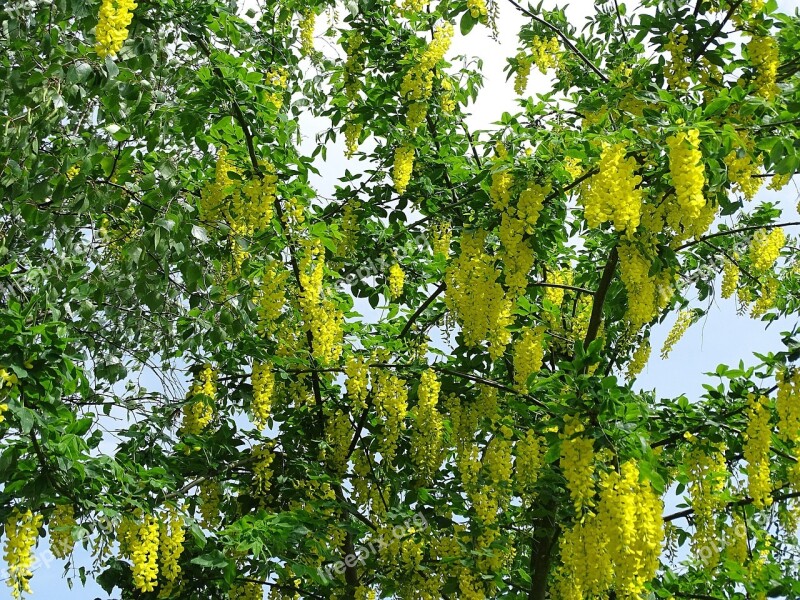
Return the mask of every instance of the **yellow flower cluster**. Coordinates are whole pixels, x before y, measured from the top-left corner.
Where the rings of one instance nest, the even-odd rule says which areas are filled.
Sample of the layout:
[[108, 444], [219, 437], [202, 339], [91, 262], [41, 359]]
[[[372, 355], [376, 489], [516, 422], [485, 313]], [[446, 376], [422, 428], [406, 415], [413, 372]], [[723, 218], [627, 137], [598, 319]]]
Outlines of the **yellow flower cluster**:
[[183, 518], [176, 507], [170, 506], [162, 517], [160, 525], [160, 544], [158, 552], [161, 559], [161, 574], [168, 583], [167, 587], [171, 588], [171, 584], [177, 580], [181, 572], [179, 560], [184, 548], [185, 532]]
[[679, 314], [677, 319], [663, 344], [661, 351], [661, 359], [667, 359], [673, 347], [683, 336], [688, 329], [693, 324], [695, 317], [695, 313], [691, 310], [682, 310]]
[[656, 315], [659, 309], [666, 305], [671, 297], [673, 292], [671, 276], [665, 271], [652, 278], [649, 274], [651, 262], [636, 245], [622, 242], [618, 248], [620, 263], [621, 278], [627, 291], [628, 305], [626, 313], [626, 318], [634, 328], [638, 328], [650, 322]]
[[39, 514], [33, 514], [30, 509], [22, 511], [16, 506], [5, 522], [5, 529], [6, 541], [4, 547], [4, 559], [7, 566], [7, 576], [6, 583], [11, 589], [11, 595], [15, 600], [19, 600], [23, 593], [32, 593], [28, 582], [32, 576], [31, 567], [33, 563], [32, 550], [36, 543], [38, 536], [38, 530], [44, 518]]
[[527, 328], [522, 334], [514, 345], [513, 356], [514, 379], [515, 385], [520, 391], [527, 392], [527, 382], [530, 375], [539, 371], [542, 366], [544, 354], [544, 342], [545, 326], [539, 326], [532, 328]]
[[278, 111], [282, 108], [283, 104], [284, 91], [287, 87], [288, 83], [288, 74], [285, 68], [280, 67], [271, 69], [264, 74], [264, 81], [265, 85], [275, 89], [263, 92], [262, 98], [265, 103], [272, 103]]
[[346, 386], [347, 392], [351, 399], [354, 410], [362, 410], [366, 408], [366, 401], [369, 391], [369, 370], [363, 358], [356, 355], [349, 355], [345, 364]]
[[332, 410], [326, 408], [325, 433], [325, 439], [328, 447], [324, 449], [323, 456], [326, 462], [334, 472], [341, 474], [346, 470], [348, 457], [349, 448], [353, 435], [353, 430], [348, 413], [340, 409]]
[[774, 191], [780, 191], [788, 184], [792, 177], [792, 173], [780, 174], [776, 173], [772, 178], [770, 183], [767, 188]]
[[725, 535], [725, 552], [728, 559], [739, 565], [745, 565], [749, 558], [749, 552], [747, 536], [747, 528], [744, 520], [738, 512], [733, 512], [730, 525], [726, 528]]
[[389, 465], [393, 462], [396, 452], [398, 441], [402, 431], [405, 427], [405, 420], [408, 411], [407, 404], [407, 390], [405, 381], [386, 369], [374, 369], [371, 376], [373, 387], [374, 405], [378, 416], [383, 422], [383, 434], [378, 443], [378, 447], [384, 464]]
[[303, 240], [304, 251], [299, 263], [299, 275], [300, 291], [298, 299], [306, 330], [311, 332], [313, 340], [313, 357], [323, 364], [328, 364], [336, 360], [341, 355], [342, 327], [343, 314], [335, 308], [332, 301], [325, 296], [323, 288], [324, 262], [324, 248], [319, 240], [311, 241]]
[[493, 208], [499, 211], [503, 211], [508, 207], [511, 197], [511, 191], [514, 181], [513, 176], [507, 166], [502, 164], [504, 160], [508, 158], [508, 152], [504, 144], [499, 140], [495, 147], [496, 157], [494, 161], [495, 166], [492, 172], [489, 195], [493, 202]]
[[274, 460], [275, 456], [270, 445], [266, 444], [260, 444], [252, 449], [253, 463], [253, 469], [254, 489], [256, 494], [262, 498], [267, 495], [271, 487], [271, 483], [273, 472], [271, 466]]
[[359, 218], [357, 212], [363, 204], [360, 201], [353, 199], [348, 199], [343, 205], [341, 218], [339, 222], [339, 231], [342, 237], [337, 241], [336, 256], [341, 257], [348, 257], [355, 247], [360, 227]]
[[514, 87], [515, 94], [522, 95], [526, 91], [533, 61], [533, 57], [523, 52], [519, 52], [514, 60], [517, 66]]
[[208, 183], [201, 191], [199, 206], [200, 218], [208, 222], [219, 220], [227, 208], [226, 198], [234, 181], [229, 177], [230, 172], [239, 173], [238, 169], [227, 160], [228, 151], [223, 145], [218, 152], [215, 167], [215, 177], [213, 183]]
[[79, 164], [75, 164], [68, 168], [65, 174], [68, 181], [72, 180], [79, 174], [81, 169]]
[[205, 364], [198, 375], [188, 393], [187, 401], [184, 405], [182, 411], [183, 420], [179, 431], [179, 435], [199, 435], [212, 420], [214, 412], [214, 405], [216, 397], [216, 374], [210, 364]]
[[612, 221], [616, 230], [620, 232], [626, 231], [630, 238], [640, 222], [643, 192], [638, 186], [642, 180], [636, 173], [637, 164], [633, 157], [625, 158], [627, 147], [625, 143], [609, 144], [604, 142], [598, 168], [599, 172], [587, 180], [582, 186], [581, 199], [585, 208], [585, 216], [589, 227], [597, 227], [608, 221]]
[[492, 258], [484, 252], [485, 231], [478, 230], [473, 232], [465, 232], [461, 237], [461, 254], [448, 265], [445, 276], [447, 287], [445, 301], [449, 309], [455, 313], [461, 327], [465, 345], [475, 347], [485, 340], [489, 342], [488, 351], [493, 360], [501, 356], [510, 339], [510, 331], [506, 328], [513, 320], [511, 303], [506, 297], [498, 278], [500, 274], [494, 265]]
[[580, 177], [583, 173], [583, 169], [581, 165], [581, 159], [573, 157], [566, 157], [564, 161], [564, 168], [571, 177], [574, 180]]
[[397, 263], [394, 263], [390, 266], [387, 281], [391, 297], [395, 299], [402, 296], [405, 278], [405, 274], [401, 266]]
[[345, 63], [343, 80], [345, 95], [351, 102], [355, 102], [358, 98], [358, 94], [362, 87], [362, 83], [361, 78], [363, 74], [366, 62], [366, 54], [363, 35], [359, 32], [351, 32], [344, 45], [347, 56]]
[[258, 310], [258, 322], [257, 329], [260, 335], [267, 336], [277, 328], [277, 321], [283, 310], [286, 301], [285, 292], [289, 275], [283, 264], [277, 261], [270, 261], [264, 268], [260, 285], [255, 300]]
[[520, 194], [516, 209], [515, 217], [524, 223], [524, 232], [529, 235], [533, 234], [535, 226], [537, 222], [547, 196], [551, 193], [551, 189], [550, 185], [542, 186], [531, 182]]
[[427, 115], [427, 102], [413, 102], [408, 107], [406, 117], [406, 126], [412, 131], [416, 130], [418, 126], [422, 124], [425, 120]]
[[350, 117], [348, 117], [345, 122], [344, 129], [346, 151], [344, 155], [348, 158], [352, 157], [358, 149], [359, 141], [363, 128], [363, 124], [356, 122]]
[[756, 94], [768, 101], [773, 99], [779, 91], [776, 84], [777, 72], [779, 65], [779, 56], [777, 42], [772, 36], [754, 36], [746, 46], [750, 60], [754, 67], [756, 74], [754, 82]]
[[685, 57], [688, 40], [688, 35], [684, 30], [683, 26], [679, 25], [674, 31], [668, 34], [668, 40], [663, 49], [670, 54], [670, 58], [665, 65], [665, 76], [670, 87], [674, 89], [681, 89], [686, 87], [686, 79], [689, 74], [688, 64]]
[[158, 562], [159, 540], [159, 521], [152, 515], [146, 515], [138, 526], [135, 534], [129, 539], [132, 564], [133, 583], [135, 587], [144, 592], [152, 592], [158, 584], [158, 575], [159, 571]]
[[432, 369], [428, 369], [421, 374], [417, 393], [418, 397], [418, 404], [412, 411], [413, 421], [411, 443], [411, 457], [416, 469], [417, 474], [422, 481], [429, 483], [440, 467], [443, 456], [443, 419], [437, 408], [441, 385]]
[[529, 430], [515, 443], [514, 483], [518, 491], [526, 498], [532, 499], [533, 489], [538, 481], [545, 464], [544, 460], [547, 448], [545, 438], [536, 434], [533, 430]]
[[432, 40], [420, 57], [417, 63], [413, 65], [405, 75], [401, 84], [400, 93], [403, 99], [409, 102], [424, 102], [431, 97], [434, 72], [435, 67], [449, 49], [454, 30], [452, 24], [444, 21], [434, 32]]
[[220, 504], [222, 499], [222, 490], [220, 484], [214, 481], [204, 480], [199, 485], [199, 495], [200, 503], [199, 508], [201, 516], [201, 523], [207, 528], [211, 529], [217, 526], [219, 519]]
[[748, 250], [748, 253], [753, 269], [759, 273], [763, 273], [771, 269], [777, 260], [786, 241], [786, 237], [783, 229], [778, 227], [769, 232], [763, 229], [757, 230], [753, 237]]
[[602, 478], [600, 501], [598, 508], [598, 525], [605, 533], [604, 537], [608, 542], [608, 557], [613, 561], [614, 587], [620, 597], [635, 598], [645, 593], [645, 585], [656, 575], [664, 536], [662, 516], [663, 503], [648, 482], [640, 482], [639, 469], [632, 460], [622, 464], [620, 473], [613, 471]]
[[778, 387], [776, 403], [776, 408], [778, 416], [778, 432], [782, 439], [795, 445], [800, 444], [800, 368], [792, 373], [786, 372], [780, 373], [777, 378]]
[[751, 310], [750, 316], [753, 318], [758, 318], [774, 307], [777, 296], [780, 282], [776, 276], [768, 276], [761, 281], [759, 285], [759, 296], [753, 304]]
[[[730, 260], [726, 260], [723, 269], [723, 278], [721, 288], [721, 294], [722, 298], [730, 298], [735, 292], [737, 288], [740, 276], [740, 270], [737, 263]], [[734, 253], [733, 259], [738, 262], [738, 254]]]
[[[716, 514], [724, 505], [721, 496], [726, 484], [728, 472], [724, 456], [724, 447], [720, 447], [709, 453], [696, 444], [685, 456], [685, 471], [689, 478], [689, 487], [690, 501], [694, 516], [695, 531], [692, 537], [692, 547], [695, 554], [700, 557], [703, 552], [716, 552], [718, 545], [716, 538]], [[717, 556], [709, 556], [705, 562], [710, 566], [716, 564]], [[694, 445], [698, 441], [689, 433], [686, 438]]]
[[605, 592], [612, 586], [620, 598], [640, 598], [646, 591], [646, 584], [656, 575], [664, 534], [662, 523], [663, 503], [648, 482], [639, 482], [639, 469], [632, 460], [621, 464], [620, 472], [614, 471], [602, 475], [600, 483], [601, 492], [597, 511], [576, 522], [560, 537], [559, 546], [562, 563], [556, 571], [556, 587], [563, 599], [578, 600], [588, 597], [605, 597]]
[[634, 379], [643, 370], [649, 359], [651, 351], [651, 347], [649, 337], [641, 341], [634, 351], [628, 364], [627, 371], [627, 375], [628, 379]]
[[132, 12], [138, 6], [131, 0], [103, 0], [100, 8], [98, 22], [95, 32], [96, 43], [95, 50], [100, 57], [113, 56], [121, 49], [128, 36], [128, 28], [133, 17]]
[[513, 469], [512, 466], [512, 450], [510, 438], [511, 434], [510, 428], [502, 427], [498, 433], [490, 440], [486, 447], [483, 461], [485, 470], [489, 480], [496, 491], [511, 482]]
[[[229, 600], [263, 600], [263, 588], [261, 584], [250, 581], [234, 584], [228, 593]], [[273, 587], [271, 591], [279, 590], [277, 587]]]
[[594, 478], [594, 440], [582, 434], [585, 428], [577, 416], [566, 416], [562, 437], [560, 463], [562, 471], [570, 497], [577, 513], [581, 513], [584, 508], [591, 508], [594, 504], [595, 487]]
[[72, 536], [72, 529], [77, 525], [74, 515], [74, 509], [72, 504], [58, 504], [55, 507], [48, 523], [48, 530], [50, 537], [50, 549], [54, 557], [61, 559], [65, 558], [72, 553], [74, 545], [74, 540]]
[[528, 282], [528, 275], [535, 261], [534, 250], [524, 236], [525, 230], [525, 222], [518, 218], [519, 211], [510, 205], [502, 214], [498, 235], [502, 244], [502, 250], [499, 254], [504, 266], [505, 283], [508, 290], [507, 297], [512, 304], [516, 302], [519, 296], [525, 292]]
[[440, 105], [441, 111], [445, 114], [450, 114], [454, 112], [456, 108], [456, 100], [453, 91], [453, 85], [450, 79], [445, 76], [441, 81], [441, 88], [442, 92], [440, 98]]
[[770, 455], [771, 437], [770, 414], [767, 396], [758, 398], [750, 394], [746, 413], [748, 424], [745, 432], [743, 454], [747, 464], [748, 492], [753, 501], [753, 505], [759, 509], [765, 508], [772, 503], [770, 480]]
[[690, 221], [698, 218], [705, 203], [703, 195], [703, 188], [705, 184], [705, 170], [702, 154], [699, 149], [700, 138], [698, 129], [691, 129], [686, 132], [679, 132], [667, 138], [666, 142], [669, 149], [669, 156], [670, 172], [678, 203], [683, 213], [683, 220]]
[[240, 194], [237, 190], [233, 195], [231, 205], [231, 226], [234, 233], [244, 236], [251, 236], [255, 233], [266, 230], [270, 227], [276, 200], [278, 178], [273, 165], [265, 161], [262, 165], [264, 172], [261, 179], [255, 178], [244, 184]]
[[267, 425], [270, 415], [275, 387], [275, 377], [270, 364], [257, 361], [253, 363], [252, 378], [253, 395], [252, 404], [253, 422], [258, 429], [264, 429]]
[[449, 224], [445, 223], [440, 223], [431, 227], [431, 246], [434, 255], [440, 255], [447, 257], [450, 251], [451, 235], [451, 229]]
[[423, 10], [427, 4], [428, 4], [429, 0], [401, 0], [401, 9], [415, 12], [419, 12]]
[[531, 43], [531, 48], [533, 61], [537, 66], [542, 74], [546, 74], [548, 69], [557, 67], [561, 58], [559, 41], [557, 37], [553, 36], [548, 38], [535, 35]]
[[742, 143], [741, 148], [735, 148], [725, 156], [724, 161], [728, 169], [728, 178], [732, 185], [742, 193], [747, 200], [752, 200], [761, 186], [761, 178], [757, 177], [760, 170], [759, 163], [762, 155], [756, 155], [755, 142], [744, 132], [739, 133]]
[[393, 171], [392, 176], [395, 189], [401, 196], [405, 191], [411, 178], [414, 162], [414, 146], [408, 143], [404, 143], [395, 150]]
[[470, 13], [473, 18], [478, 20], [483, 23], [487, 22], [488, 17], [487, 8], [485, 0], [467, 0], [467, 7]]
[[299, 22], [301, 49], [301, 52], [306, 55], [312, 54], [314, 50], [314, 32], [316, 20], [316, 14], [313, 9], [308, 9], [302, 13]]

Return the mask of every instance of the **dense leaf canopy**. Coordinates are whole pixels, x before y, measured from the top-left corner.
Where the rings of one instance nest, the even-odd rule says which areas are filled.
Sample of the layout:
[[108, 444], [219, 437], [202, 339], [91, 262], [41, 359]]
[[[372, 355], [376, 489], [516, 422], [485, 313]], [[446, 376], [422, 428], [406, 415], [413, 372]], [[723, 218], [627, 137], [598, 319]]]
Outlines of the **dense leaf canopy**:
[[[121, 598], [523, 599], [650, 598], [754, 599], [800, 597], [800, 550], [795, 532], [800, 514], [800, 342], [796, 326], [771, 353], [710, 373], [703, 397], [664, 398], [634, 385], [649, 357], [651, 328], [678, 315], [663, 354], [721, 297], [736, 298], [739, 318], [796, 323], [800, 305], [795, 206], [753, 199], [762, 186], [780, 191], [800, 168], [800, 18], [779, 12], [776, 0], [597, 1], [586, 23], [569, 22], [565, 11], [501, 0], [293, 0], [238, 3], [234, 0], [6, 0], [0, 7], [0, 502], [7, 582], [14, 597], [26, 596], [32, 561], [48, 552]], [[485, 35], [519, 39], [501, 90], [484, 88], [481, 56], [455, 57], [450, 40]], [[518, 98], [517, 111], [482, 131], [468, 118], [474, 101], [488, 91]], [[532, 96], [531, 70], [548, 75], [551, 89]], [[524, 20], [518, 32], [502, 28], [508, 13]]]

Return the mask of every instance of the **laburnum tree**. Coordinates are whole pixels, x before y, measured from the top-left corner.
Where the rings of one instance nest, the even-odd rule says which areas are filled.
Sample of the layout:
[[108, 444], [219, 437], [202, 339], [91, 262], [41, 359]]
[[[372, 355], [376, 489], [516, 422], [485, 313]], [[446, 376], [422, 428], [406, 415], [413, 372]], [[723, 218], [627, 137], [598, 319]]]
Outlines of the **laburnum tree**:
[[[734, 369], [721, 364], [700, 397], [665, 398], [634, 385], [649, 356], [651, 328], [678, 315], [662, 354], [707, 312], [716, 297], [736, 298], [739, 319], [790, 322], [800, 313], [800, 275], [793, 205], [753, 200], [762, 186], [780, 191], [800, 168], [800, 18], [779, 12], [775, 0], [598, 1], [586, 23], [570, 23], [564, 11], [503, 0], [287, 0], [238, 3], [234, 0], [8, 0], [0, 6], [0, 501], [6, 582], [14, 599], [28, 595], [35, 560], [47, 554], [121, 598], [555, 599], [616, 598], [766, 599], [800, 597], [797, 525], [800, 518], [800, 342], [797, 327], [783, 334], [783, 345]], [[519, 108], [485, 131], [470, 126], [467, 115], [485, 89], [480, 60], [455, 58], [450, 41], [477, 33], [518, 38], [503, 90]], [[534, 68], [550, 78], [551, 88], [533, 96], [527, 82]], [[499, 28], [504, 13], [523, 19], [518, 32]]]

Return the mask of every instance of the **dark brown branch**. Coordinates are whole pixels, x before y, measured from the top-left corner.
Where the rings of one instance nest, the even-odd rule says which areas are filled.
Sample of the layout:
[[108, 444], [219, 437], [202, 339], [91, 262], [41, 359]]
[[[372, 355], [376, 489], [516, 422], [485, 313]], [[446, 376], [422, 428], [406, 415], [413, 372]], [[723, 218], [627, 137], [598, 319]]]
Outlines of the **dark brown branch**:
[[555, 26], [544, 19], [526, 9], [514, 0], [508, 0], [518, 11], [550, 29], [559, 37], [570, 50], [574, 53], [596, 74], [597, 74], [604, 83], [608, 83], [608, 79], [572, 42], [564, 33]]
[[[694, 509], [689, 508], [663, 517], [663, 521], [668, 522], [689, 516], [694, 513]], [[783, 500], [791, 499], [800, 497], [800, 492], [791, 492], [783, 494], [772, 496], [772, 502], [779, 502]], [[733, 501], [727, 504], [725, 508], [748, 505], [753, 503], [753, 498], [749, 497], [746, 497], [739, 500]]]
[[693, 65], [701, 58], [710, 45], [716, 38], [733, 15], [742, 3], [744, 0], [735, 0], [731, 5], [728, 12], [720, 22], [719, 22], [710, 35], [693, 57], [692, 64]]
[[446, 282], [442, 282], [431, 294], [418, 308], [410, 317], [403, 328], [398, 337], [401, 339], [405, 337], [410, 330], [416, 320], [433, 302], [446, 288]]
[[729, 235], [742, 232], [764, 229], [772, 229], [780, 227], [793, 226], [800, 225], [800, 221], [796, 221], [792, 222], [789, 222], [761, 225], [748, 226], [739, 228], [721, 231], [711, 234], [705, 235], [697, 239], [685, 243], [677, 247], [675, 251], [679, 251], [717, 237]]
[[602, 314], [606, 296], [612, 280], [619, 258], [616, 244], [611, 250], [600, 280], [597, 291], [595, 292], [591, 315], [584, 343], [584, 348], [587, 348], [596, 337], [602, 322]]

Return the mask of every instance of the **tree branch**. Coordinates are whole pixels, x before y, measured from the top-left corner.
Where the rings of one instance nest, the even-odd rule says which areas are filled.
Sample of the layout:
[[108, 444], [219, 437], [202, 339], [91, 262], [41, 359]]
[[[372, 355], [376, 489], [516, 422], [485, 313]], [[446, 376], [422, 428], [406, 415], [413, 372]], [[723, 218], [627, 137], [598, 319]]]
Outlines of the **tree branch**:
[[562, 31], [544, 19], [526, 9], [514, 0], [508, 0], [518, 11], [550, 29], [559, 37], [570, 50], [574, 53], [596, 74], [597, 74], [604, 83], [608, 83], [608, 79], [572, 42]]
[[748, 226], [739, 228], [721, 231], [711, 234], [705, 235], [695, 240], [690, 241], [678, 246], [675, 250], [676, 252], [717, 237], [729, 235], [742, 232], [763, 229], [772, 229], [780, 227], [795, 226], [800, 225], [800, 221], [792, 221], [794, 222], [789, 222], [761, 225]]
[[597, 291], [595, 292], [591, 315], [584, 343], [584, 348], [587, 348], [596, 337], [602, 322], [602, 314], [604, 302], [614, 274], [619, 258], [617, 247], [615, 244], [610, 253], [599, 283]]
[[418, 308], [411, 316], [406, 323], [398, 337], [401, 339], [405, 337], [413, 325], [416, 320], [433, 302], [446, 288], [446, 282], [443, 281], [431, 294]]

